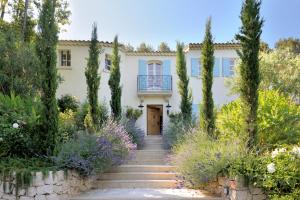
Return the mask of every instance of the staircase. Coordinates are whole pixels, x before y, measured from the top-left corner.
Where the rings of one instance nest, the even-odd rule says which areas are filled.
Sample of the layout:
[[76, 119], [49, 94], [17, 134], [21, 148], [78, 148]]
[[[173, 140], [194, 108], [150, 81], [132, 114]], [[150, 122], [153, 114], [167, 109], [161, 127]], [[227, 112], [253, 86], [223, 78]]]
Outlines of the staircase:
[[175, 172], [175, 168], [168, 163], [167, 159], [168, 151], [163, 149], [163, 142], [161, 136], [147, 136], [145, 139], [145, 145], [143, 150], [136, 150], [134, 153], [132, 158], [125, 164], [112, 169], [109, 173], [102, 174], [97, 181], [95, 187], [97, 190], [91, 191], [71, 199], [74, 200], [87, 200], [91, 199], [96, 200], [132, 200], [145, 199], [150, 200], [154, 199], [169, 200], [173, 199], [188, 200], [188, 199], [211, 200], [215, 199], [220, 200], [220, 198], [212, 197], [208, 194], [202, 191], [184, 189], [180, 189], [180, 180]]
[[176, 174], [174, 171], [174, 167], [167, 164], [166, 157], [168, 152], [163, 149], [162, 136], [147, 136], [145, 140], [145, 146], [143, 150], [138, 150], [134, 152], [133, 157], [127, 164], [118, 167], [114, 169], [109, 173], [103, 174], [98, 182], [98, 188], [176, 188], [178, 182], [176, 179]]

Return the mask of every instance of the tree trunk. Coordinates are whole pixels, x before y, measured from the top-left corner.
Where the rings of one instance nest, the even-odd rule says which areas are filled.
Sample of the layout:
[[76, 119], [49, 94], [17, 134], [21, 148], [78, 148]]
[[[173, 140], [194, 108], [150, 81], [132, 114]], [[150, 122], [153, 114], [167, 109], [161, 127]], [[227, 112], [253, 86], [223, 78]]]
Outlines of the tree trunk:
[[24, 15], [23, 21], [22, 32], [22, 38], [23, 42], [25, 40], [25, 36], [27, 21], [27, 14], [29, 3], [30, 0], [25, 0]]
[[0, 16], [3, 21], [4, 18], [6, 5], [8, 1], [6, 0], [2, 0], [1, 3], [1, 16]]

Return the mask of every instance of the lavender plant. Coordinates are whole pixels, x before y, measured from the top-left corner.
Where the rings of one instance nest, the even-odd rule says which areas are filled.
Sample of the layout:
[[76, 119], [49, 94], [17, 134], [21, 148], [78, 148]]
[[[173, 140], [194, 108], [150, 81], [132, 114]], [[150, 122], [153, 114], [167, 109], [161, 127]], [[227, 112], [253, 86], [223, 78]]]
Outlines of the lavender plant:
[[86, 134], [80, 134], [66, 143], [62, 145], [58, 154], [54, 159], [59, 168], [77, 170], [81, 175], [86, 176], [98, 172], [103, 172], [113, 165], [120, 164], [123, 159], [114, 149], [118, 149], [118, 146], [111, 142], [110, 139], [104, 136], [98, 136]]

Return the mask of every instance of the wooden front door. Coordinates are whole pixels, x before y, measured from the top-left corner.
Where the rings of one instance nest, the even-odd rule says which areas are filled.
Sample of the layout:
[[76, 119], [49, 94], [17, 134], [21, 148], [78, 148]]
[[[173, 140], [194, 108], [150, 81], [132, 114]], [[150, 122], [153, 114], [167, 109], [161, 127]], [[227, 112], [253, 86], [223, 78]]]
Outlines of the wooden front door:
[[162, 115], [162, 106], [147, 106], [147, 124], [148, 134], [151, 135], [157, 135], [161, 134]]

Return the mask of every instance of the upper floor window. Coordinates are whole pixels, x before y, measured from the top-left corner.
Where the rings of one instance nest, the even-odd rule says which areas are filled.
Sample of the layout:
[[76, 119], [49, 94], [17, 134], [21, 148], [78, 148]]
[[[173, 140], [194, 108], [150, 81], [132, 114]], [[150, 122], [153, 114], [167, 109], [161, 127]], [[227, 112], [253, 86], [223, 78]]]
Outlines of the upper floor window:
[[108, 70], [108, 72], [111, 68], [111, 55], [107, 54], [105, 54], [105, 70]]
[[229, 66], [230, 76], [232, 76], [234, 75], [235, 59], [234, 58], [231, 58], [229, 62], [230, 62], [230, 68]]
[[71, 65], [71, 51], [69, 50], [60, 50], [60, 65], [63, 67], [70, 67]]
[[234, 75], [235, 59], [236, 58], [223, 58], [222, 66], [223, 68], [223, 76], [226, 77], [230, 77]]

